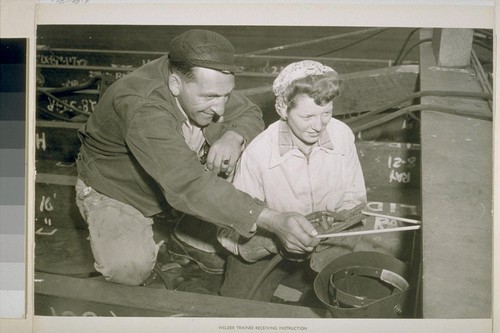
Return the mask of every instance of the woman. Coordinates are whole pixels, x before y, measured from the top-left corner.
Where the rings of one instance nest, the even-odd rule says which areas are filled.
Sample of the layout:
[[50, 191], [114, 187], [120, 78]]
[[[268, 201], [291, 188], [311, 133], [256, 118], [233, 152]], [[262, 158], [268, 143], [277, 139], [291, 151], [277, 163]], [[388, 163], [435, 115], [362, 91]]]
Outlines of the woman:
[[[266, 203], [269, 208], [282, 212], [295, 211], [304, 215], [321, 210], [339, 211], [353, 208], [361, 203], [366, 203], [366, 191], [362, 172], [354, 142], [354, 136], [349, 127], [340, 121], [332, 118], [334, 98], [339, 95], [339, 76], [333, 69], [311, 60], [306, 60], [290, 64], [284, 68], [273, 83], [273, 91], [276, 97], [275, 106], [280, 118], [252, 141], [243, 153], [234, 178], [235, 187]], [[235, 255], [228, 257], [225, 280], [220, 291], [221, 295], [232, 297], [244, 297], [248, 290], [269, 260], [280, 248], [279, 242], [270, 234], [258, 231], [252, 238], [243, 238], [230, 229], [220, 229], [218, 237], [222, 245]], [[257, 299], [269, 300], [269, 292], [279, 284], [279, 277], [266, 282], [265, 290], [257, 295]], [[283, 255], [287, 256], [286, 251], [280, 250]]]

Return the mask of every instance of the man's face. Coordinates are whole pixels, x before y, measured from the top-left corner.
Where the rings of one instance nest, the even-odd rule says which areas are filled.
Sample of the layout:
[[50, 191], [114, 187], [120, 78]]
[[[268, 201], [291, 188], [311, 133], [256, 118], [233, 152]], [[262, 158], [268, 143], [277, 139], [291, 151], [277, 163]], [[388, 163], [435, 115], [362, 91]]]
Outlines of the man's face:
[[190, 82], [182, 81], [179, 93], [177, 97], [182, 108], [193, 123], [201, 127], [206, 126], [211, 123], [214, 116], [219, 117], [223, 115], [225, 110], [225, 105], [228, 99], [230, 93], [234, 88], [234, 75], [225, 73], [215, 70], [199, 67], [194, 67], [194, 79]]
[[287, 123], [295, 137], [307, 145], [313, 145], [318, 141], [320, 134], [326, 127], [332, 117], [333, 101], [323, 106], [320, 106], [314, 103], [314, 100], [305, 94], [302, 94], [295, 97], [295, 106], [287, 111]]

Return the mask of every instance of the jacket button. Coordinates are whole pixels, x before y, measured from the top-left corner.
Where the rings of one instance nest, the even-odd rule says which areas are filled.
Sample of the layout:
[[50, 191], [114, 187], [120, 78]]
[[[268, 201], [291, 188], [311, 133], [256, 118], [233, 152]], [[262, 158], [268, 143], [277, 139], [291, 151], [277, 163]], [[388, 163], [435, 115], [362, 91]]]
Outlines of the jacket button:
[[253, 209], [252, 211], [251, 209], [249, 212], [250, 215], [253, 215], [254, 213]]

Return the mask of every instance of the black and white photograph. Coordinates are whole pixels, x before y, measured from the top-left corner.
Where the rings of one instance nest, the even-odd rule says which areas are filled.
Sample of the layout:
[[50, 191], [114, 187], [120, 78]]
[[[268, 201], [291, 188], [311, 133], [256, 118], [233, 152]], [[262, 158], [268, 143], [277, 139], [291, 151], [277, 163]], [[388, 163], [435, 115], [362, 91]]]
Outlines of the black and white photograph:
[[304, 26], [173, 26], [37, 25], [36, 190], [35, 314], [42, 316], [346, 318], [491, 318], [492, 286], [492, 106], [493, 34], [492, 29]]

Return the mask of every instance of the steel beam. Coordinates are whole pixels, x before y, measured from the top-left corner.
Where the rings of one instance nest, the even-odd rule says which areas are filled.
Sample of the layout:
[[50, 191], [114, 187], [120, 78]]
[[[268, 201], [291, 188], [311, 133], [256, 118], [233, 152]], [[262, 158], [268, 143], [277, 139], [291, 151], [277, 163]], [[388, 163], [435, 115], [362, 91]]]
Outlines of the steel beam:
[[208, 317], [287, 318], [318, 318], [325, 317], [327, 310], [238, 299], [219, 296], [199, 294], [138, 286], [128, 286], [91, 279], [85, 279], [42, 273], [35, 273], [35, 312], [39, 315], [74, 315], [81, 316], [85, 314], [89, 316], [163, 316]]
[[[423, 318], [490, 318], [492, 295], [492, 122], [463, 116], [423, 110], [421, 114], [422, 195], [422, 209], [423, 275], [422, 282]], [[421, 90], [450, 90], [480, 92], [481, 88], [476, 75], [471, 68], [445, 68], [438, 65], [431, 44], [421, 44]], [[490, 112], [486, 101], [473, 101], [464, 98], [424, 97], [422, 103], [439, 103], [443, 105], [466, 107], [479, 113], [486, 113]], [[426, 30], [422, 34], [422, 38], [430, 38], [431, 31]]]

